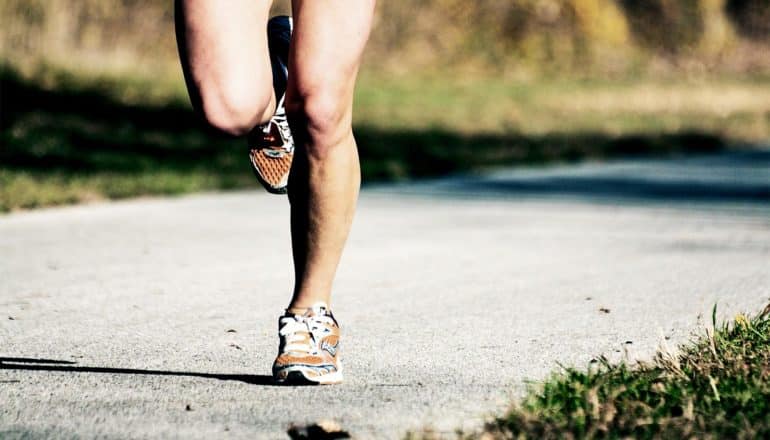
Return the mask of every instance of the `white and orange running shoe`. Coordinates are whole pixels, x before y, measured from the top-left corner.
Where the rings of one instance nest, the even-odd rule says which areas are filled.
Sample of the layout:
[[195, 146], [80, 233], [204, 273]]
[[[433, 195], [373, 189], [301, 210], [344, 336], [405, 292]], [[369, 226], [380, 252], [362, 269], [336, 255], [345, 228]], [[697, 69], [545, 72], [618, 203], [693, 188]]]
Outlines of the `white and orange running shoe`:
[[272, 367], [273, 377], [276, 383], [292, 385], [327, 384], [337, 384], [343, 381], [340, 348], [340, 330], [338, 325], [327, 305], [322, 302], [317, 302], [302, 315], [292, 314], [288, 312], [279, 319], [279, 331], [280, 343], [278, 355]]
[[288, 55], [293, 26], [292, 18], [287, 16], [277, 16], [269, 20], [267, 28], [268, 40], [273, 76], [273, 83], [276, 99], [276, 111], [270, 121], [263, 125], [254, 129], [249, 137], [249, 156], [252, 168], [257, 178], [267, 191], [276, 194], [285, 194], [287, 190], [288, 180], [294, 153], [294, 142], [287, 118], [284, 104], [285, 94], [288, 82]]

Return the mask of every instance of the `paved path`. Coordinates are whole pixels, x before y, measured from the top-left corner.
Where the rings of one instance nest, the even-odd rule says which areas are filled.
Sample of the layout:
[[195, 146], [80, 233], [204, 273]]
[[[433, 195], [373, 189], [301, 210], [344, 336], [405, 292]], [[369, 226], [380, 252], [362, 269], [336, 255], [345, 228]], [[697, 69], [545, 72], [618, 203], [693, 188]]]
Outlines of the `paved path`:
[[0, 403], [0, 438], [14, 432], [32, 437], [103, 437], [284, 438], [287, 425], [332, 418], [360, 437], [396, 438], [408, 430], [430, 425], [448, 432], [459, 426], [473, 426], [522, 391], [525, 379], [541, 379], [561, 364], [583, 366], [594, 356], [647, 358], [666, 337], [671, 345], [685, 341], [706, 321], [713, 303], [718, 302], [722, 316], [759, 309], [770, 297], [770, 152], [682, 160], [584, 165], [533, 170], [509, 170], [472, 178], [457, 178], [410, 185], [370, 187], [362, 194], [360, 210], [336, 286], [335, 310], [343, 325], [348, 382], [339, 387], [289, 388], [270, 386], [267, 376], [276, 347], [276, 318], [288, 297], [291, 275], [285, 200], [257, 192], [203, 195], [171, 199], [151, 199], [14, 214], [0, 217]]

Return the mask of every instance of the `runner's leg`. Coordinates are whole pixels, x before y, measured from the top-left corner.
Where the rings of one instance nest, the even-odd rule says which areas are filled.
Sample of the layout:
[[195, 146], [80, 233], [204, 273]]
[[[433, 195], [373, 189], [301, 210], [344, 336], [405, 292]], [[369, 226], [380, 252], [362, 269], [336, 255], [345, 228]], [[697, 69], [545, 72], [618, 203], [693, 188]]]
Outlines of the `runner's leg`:
[[289, 61], [289, 85], [286, 98], [286, 107], [297, 147], [288, 187], [291, 206], [291, 230], [296, 279], [291, 308], [301, 309], [309, 307], [317, 301], [329, 302], [332, 283], [352, 221], [360, 182], [360, 173], [357, 150], [351, 127], [353, 91], [362, 53], [370, 31], [375, 0], [344, 1], [340, 0], [292, 0], [295, 26]]
[[272, 0], [175, 0], [176, 12], [177, 39], [184, 72], [193, 106], [202, 113], [211, 125], [225, 132], [235, 135], [247, 134], [254, 126], [268, 121], [274, 112], [275, 100], [272, 85], [272, 74], [265, 29]]

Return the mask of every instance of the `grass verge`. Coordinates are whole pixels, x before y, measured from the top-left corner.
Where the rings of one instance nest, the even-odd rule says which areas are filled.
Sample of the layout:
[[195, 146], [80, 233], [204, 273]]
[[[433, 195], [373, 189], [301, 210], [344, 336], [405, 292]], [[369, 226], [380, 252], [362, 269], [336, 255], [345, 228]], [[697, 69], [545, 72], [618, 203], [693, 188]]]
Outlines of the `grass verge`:
[[631, 367], [624, 363], [612, 365], [602, 358], [586, 371], [569, 368], [531, 389], [523, 400], [506, 414], [487, 425], [484, 431], [467, 437], [489, 439], [534, 438], [728, 438], [744, 439], [770, 438], [770, 304], [763, 312], [751, 319], [739, 314], [732, 322], [717, 326], [714, 312], [714, 329], [681, 349], [679, 354], [659, 352], [653, 361]]
[[[401, 180], [470, 171], [501, 165], [574, 161], [589, 158], [716, 151], [737, 142], [763, 140], [770, 136], [770, 78], [755, 78], [747, 81], [713, 80], [698, 83], [608, 82], [544, 79], [525, 83], [503, 78], [471, 79], [418, 77], [384, 78], [364, 74], [357, 94], [354, 127], [359, 145], [364, 181]], [[0, 212], [95, 200], [151, 195], [170, 195], [206, 190], [258, 187], [249, 169], [244, 141], [225, 137], [205, 129], [189, 107], [181, 79], [99, 76], [47, 67], [31, 73], [25, 73], [1, 65], [0, 122]]]

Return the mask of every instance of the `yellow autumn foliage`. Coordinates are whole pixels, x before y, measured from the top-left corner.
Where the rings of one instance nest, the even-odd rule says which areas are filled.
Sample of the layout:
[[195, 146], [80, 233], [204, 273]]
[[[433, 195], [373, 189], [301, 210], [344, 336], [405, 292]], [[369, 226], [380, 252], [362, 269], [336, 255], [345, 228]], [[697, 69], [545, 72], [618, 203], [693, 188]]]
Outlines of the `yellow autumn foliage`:
[[[528, 69], [536, 71], [550, 67], [562, 70], [593, 68], [600, 70], [623, 70], [653, 57], [699, 59], [706, 63], [735, 63], [736, 57], [767, 58], [769, 27], [762, 18], [770, 16], [770, 2], [763, 0], [546, 0], [423, 0], [418, 2], [403, 0], [380, 0], [375, 25], [367, 55], [367, 65], [380, 69], [413, 70], [452, 66], [468, 66], [486, 69]], [[177, 69], [172, 0], [2, 0], [0, 4], [0, 57], [12, 64], [34, 64], [42, 62], [82, 68], [155, 71]], [[275, 11], [288, 11], [287, 0], [275, 2]], [[754, 53], [745, 49], [748, 40], [752, 46], [766, 53]]]

